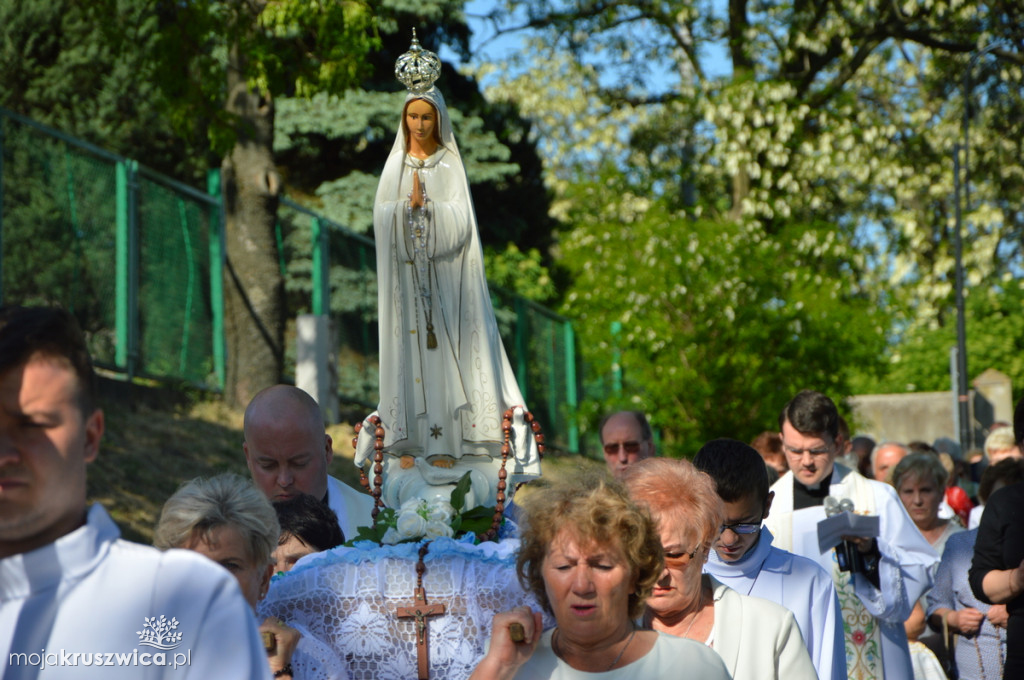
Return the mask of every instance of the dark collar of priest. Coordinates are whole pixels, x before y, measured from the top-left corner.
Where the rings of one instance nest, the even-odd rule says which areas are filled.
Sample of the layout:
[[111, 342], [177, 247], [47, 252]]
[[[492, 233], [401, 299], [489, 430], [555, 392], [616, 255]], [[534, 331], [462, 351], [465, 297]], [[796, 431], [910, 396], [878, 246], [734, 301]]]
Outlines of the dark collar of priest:
[[793, 500], [793, 509], [796, 510], [823, 505], [824, 500], [829, 494], [831, 478], [831, 473], [822, 480], [816, 488], [811, 488], [800, 483], [794, 479]]

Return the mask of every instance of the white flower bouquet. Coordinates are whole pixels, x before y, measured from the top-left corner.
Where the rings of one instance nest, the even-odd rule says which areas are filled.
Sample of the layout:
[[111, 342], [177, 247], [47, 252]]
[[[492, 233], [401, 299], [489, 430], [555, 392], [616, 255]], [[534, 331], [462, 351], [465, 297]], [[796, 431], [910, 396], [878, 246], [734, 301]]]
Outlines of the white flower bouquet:
[[426, 500], [418, 498], [408, 499], [399, 509], [384, 508], [379, 512], [375, 527], [359, 527], [359, 533], [348, 545], [367, 540], [386, 545], [446, 537], [457, 538], [469, 533], [477, 536], [490, 529], [494, 515], [494, 508], [481, 506], [462, 512], [471, 482], [467, 472], [455, 486], [452, 492], [450, 502], [440, 499]]

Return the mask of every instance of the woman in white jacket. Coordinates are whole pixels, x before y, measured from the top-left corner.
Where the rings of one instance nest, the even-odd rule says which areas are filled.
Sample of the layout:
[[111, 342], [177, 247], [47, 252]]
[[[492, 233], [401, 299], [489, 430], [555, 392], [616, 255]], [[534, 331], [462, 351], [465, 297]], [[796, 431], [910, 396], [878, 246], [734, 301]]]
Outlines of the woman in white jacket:
[[815, 680], [817, 675], [792, 613], [780, 605], [763, 599], [742, 595], [702, 573], [702, 567], [720, 531], [724, 510], [711, 478], [684, 460], [655, 458], [642, 461], [628, 469], [623, 480], [635, 501], [647, 507], [658, 522], [666, 566], [647, 603], [645, 622], [656, 630], [701, 642], [718, 652], [733, 677], [745, 680]]

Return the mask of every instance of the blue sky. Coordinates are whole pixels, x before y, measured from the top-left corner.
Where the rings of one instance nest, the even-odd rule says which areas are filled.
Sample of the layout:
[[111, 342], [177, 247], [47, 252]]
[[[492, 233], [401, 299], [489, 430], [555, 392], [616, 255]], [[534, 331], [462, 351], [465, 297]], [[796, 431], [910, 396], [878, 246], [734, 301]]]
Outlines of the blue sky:
[[[477, 18], [490, 12], [501, 0], [468, 0], [465, 10], [472, 33], [471, 48], [473, 54], [470, 64], [500, 61], [520, 50], [522, 42], [526, 34], [522, 32], [508, 34], [495, 38], [493, 28], [489, 23]], [[706, 45], [704, 66], [709, 76], [723, 75], [729, 73], [731, 69], [724, 44], [720, 45]], [[446, 48], [442, 47], [440, 55], [446, 62], [461, 63], [457, 56]], [[716, 12], [725, 12], [725, 0], [715, 0]], [[483, 82], [485, 87], [491, 83]]]

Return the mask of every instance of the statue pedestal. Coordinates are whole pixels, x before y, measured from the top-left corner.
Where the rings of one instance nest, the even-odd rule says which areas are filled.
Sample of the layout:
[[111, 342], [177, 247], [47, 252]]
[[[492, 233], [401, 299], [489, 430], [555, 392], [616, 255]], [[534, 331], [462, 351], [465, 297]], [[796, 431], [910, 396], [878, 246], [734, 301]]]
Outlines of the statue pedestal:
[[[398, 608], [414, 605], [419, 543], [380, 547], [368, 542], [354, 548], [340, 548], [305, 558], [291, 572], [274, 578], [269, 593], [259, 607], [260, 617], [275, 616], [290, 624], [298, 623], [347, 662], [347, 674], [354, 680], [407, 680], [417, 677], [417, 624], [413, 619], [397, 617]], [[513, 539], [477, 545], [445, 538], [432, 540], [424, 562], [423, 586], [428, 604], [444, 604], [445, 613], [427, 619], [430, 677], [440, 680], [462, 680], [468, 677], [485, 652], [494, 614], [522, 604], [537, 608], [533, 597], [521, 589], [515, 575], [515, 557], [519, 542]]]

